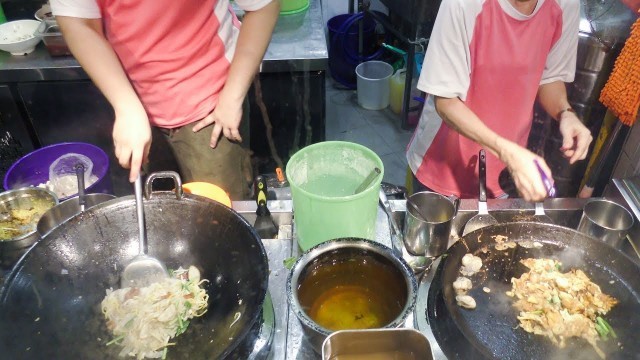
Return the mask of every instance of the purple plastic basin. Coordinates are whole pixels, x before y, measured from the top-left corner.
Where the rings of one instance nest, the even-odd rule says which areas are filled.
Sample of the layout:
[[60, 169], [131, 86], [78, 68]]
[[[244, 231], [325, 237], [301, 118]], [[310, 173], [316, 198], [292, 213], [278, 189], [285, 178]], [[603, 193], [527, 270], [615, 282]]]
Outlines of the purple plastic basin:
[[[77, 153], [87, 156], [93, 163], [93, 169], [92, 174], [96, 176], [98, 180], [93, 184], [86, 188], [86, 193], [103, 193], [112, 194], [113, 190], [109, 173], [109, 159], [107, 154], [103, 150], [96, 146], [88, 143], [76, 142], [69, 142], [55, 144], [38, 149], [24, 156], [14, 163], [5, 174], [3, 185], [6, 190], [16, 189], [21, 187], [36, 186], [49, 180], [49, 168], [52, 163], [61, 156], [70, 153]], [[63, 201], [73, 196], [58, 199]]]

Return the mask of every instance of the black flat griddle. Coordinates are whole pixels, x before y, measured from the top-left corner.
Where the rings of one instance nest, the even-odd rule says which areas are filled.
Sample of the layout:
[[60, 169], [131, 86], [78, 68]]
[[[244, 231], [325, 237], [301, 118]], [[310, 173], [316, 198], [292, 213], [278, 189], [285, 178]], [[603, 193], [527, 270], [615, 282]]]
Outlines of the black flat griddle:
[[[504, 294], [511, 289], [510, 278], [519, 276], [528, 269], [518, 261], [529, 257], [559, 259], [563, 264], [563, 272], [573, 268], [579, 268], [606, 293], [616, 298], [620, 302], [604, 317], [617, 332], [618, 340], [597, 342], [609, 359], [640, 359], [640, 338], [637, 334], [640, 324], [640, 268], [623, 254], [606, 244], [571, 229], [549, 224], [521, 222], [494, 225], [469, 233], [449, 249], [436, 271], [428, 296], [427, 317], [437, 342], [449, 359], [599, 359], [598, 355], [586, 341], [576, 338], [568, 340], [566, 348], [560, 349], [545, 337], [528, 333], [518, 327], [517, 310], [512, 306], [513, 300]], [[477, 301], [477, 309], [469, 310], [459, 307], [456, 303], [452, 283], [458, 277], [462, 257], [469, 252], [483, 259], [483, 267], [480, 272], [470, 277], [474, 287], [469, 293]], [[494, 235], [505, 235], [513, 242], [536, 241], [544, 244], [542, 248], [527, 248], [520, 246], [504, 251], [495, 250]], [[483, 292], [483, 287], [491, 288], [489, 293]]]

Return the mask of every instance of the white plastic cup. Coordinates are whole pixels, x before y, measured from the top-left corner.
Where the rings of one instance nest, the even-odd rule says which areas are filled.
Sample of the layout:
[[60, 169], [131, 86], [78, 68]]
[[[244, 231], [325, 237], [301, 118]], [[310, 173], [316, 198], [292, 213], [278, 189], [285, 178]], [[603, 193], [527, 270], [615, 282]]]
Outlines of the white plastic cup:
[[388, 63], [381, 61], [367, 61], [358, 65], [355, 70], [357, 77], [357, 92], [359, 105], [368, 110], [380, 110], [389, 106], [390, 96], [390, 79], [393, 74], [393, 67]]

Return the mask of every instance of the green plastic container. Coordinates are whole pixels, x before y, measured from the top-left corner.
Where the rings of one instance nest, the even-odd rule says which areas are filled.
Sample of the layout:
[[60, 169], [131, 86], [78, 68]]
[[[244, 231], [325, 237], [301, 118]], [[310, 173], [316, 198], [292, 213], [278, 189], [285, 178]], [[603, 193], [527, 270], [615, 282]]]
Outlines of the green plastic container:
[[[337, 141], [325, 141], [308, 146], [295, 153], [287, 163], [286, 175], [291, 187], [294, 215], [294, 224], [300, 248], [305, 251], [316, 245], [328, 240], [345, 237], [355, 237], [375, 240], [375, 232], [380, 184], [384, 173], [382, 160], [371, 150], [359, 144]], [[376, 167], [380, 169], [380, 174], [363, 190], [355, 195], [355, 191]]]
[[280, 6], [280, 14], [290, 14], [300, 12], [306, 10], [309, 6], [309, 0], [282, 0]]

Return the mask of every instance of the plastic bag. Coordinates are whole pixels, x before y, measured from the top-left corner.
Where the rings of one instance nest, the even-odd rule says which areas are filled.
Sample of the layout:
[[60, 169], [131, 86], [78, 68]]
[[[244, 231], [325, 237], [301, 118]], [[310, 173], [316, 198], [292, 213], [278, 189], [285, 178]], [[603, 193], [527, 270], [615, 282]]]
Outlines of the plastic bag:
[[85, 155], [74, 153], [69, 153], [60, 157], [53, 162], [49, 168], [49, 180], [54, 192], [60, 197], [65, 197], [77, 194], [78, 190], [77, 178], [75, 169], [77, 164], [82, 164], [84, 167], [84, 179], [85, 187], [90, 186], [93, 165], [92, 161]]

